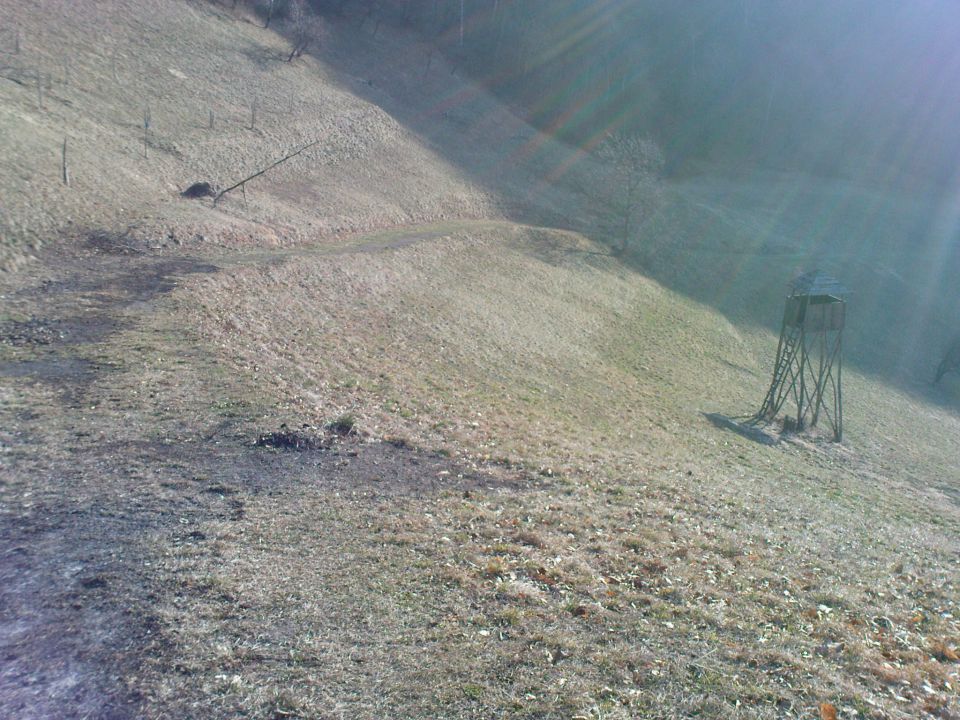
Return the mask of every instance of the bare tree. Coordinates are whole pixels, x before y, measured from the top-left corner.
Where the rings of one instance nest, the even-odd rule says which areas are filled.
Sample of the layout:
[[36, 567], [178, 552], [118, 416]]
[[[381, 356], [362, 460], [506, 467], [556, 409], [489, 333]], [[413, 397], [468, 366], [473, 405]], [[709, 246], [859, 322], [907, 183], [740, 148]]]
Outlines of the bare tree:
[[656, 208], [661, 198], [659, 176], [664, 164], [663, 156], [657, 144], [650, 137], [617, 133], [609, 136], [599, 148], [598, 156], [604, 163], [604, 169], [594, 186], [592, 193], [597, 204], [604, 210], [610, 234], [617, 239], [615, 249], [618, 254], [626, 251], [642, 219]]
[[373, 18], [379, 9], [379, 3], [375, 0], [367, 0], [365, 4], [365, 10], [360, 23], [359, 27], [361, 30], [369, 19]]
[[306, 0], [294, 0], [292, 8], [292, 17], [294, 28], [292, 49], [286, 61], [289, 62], [303, 55], [311, 45], [322, 41], [323, 27], [321, 19], [313, 14], [307, 6]]
[[946, 373], [953, 371], [960, 372], [960, 338], [957, 338], [948, 349], [943, 359], [938, 367], [935, 379], [934, 384], [938, 383]]
[[273, 17], [276, 6], [276, 0], [267, 0], [266, 15], [264, 24], [264, 28], [269, 28], [271, 22]]

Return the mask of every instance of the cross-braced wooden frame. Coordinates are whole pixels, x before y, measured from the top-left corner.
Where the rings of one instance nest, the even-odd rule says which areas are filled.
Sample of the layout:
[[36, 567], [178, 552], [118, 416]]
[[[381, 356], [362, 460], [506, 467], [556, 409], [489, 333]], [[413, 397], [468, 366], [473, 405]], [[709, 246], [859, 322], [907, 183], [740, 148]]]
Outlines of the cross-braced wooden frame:
[[[842, 394], [842, 333], [845, 316], [845, 301], [837, 295], [791, 294], [787, 299], [772, 380], [760, 410], [751, 419], [750, 424], [770, 424], [790, 401], [795, 409], [795, 416], [792, 420], [793, 428], [798, 431], [817, 425], [821, 417], [825, 417], [837, 442], [842, 441], [843, 425]], [[822, 286], [826, 280], [837, 283], [823, 276], [808, 279], [809, 284]]]

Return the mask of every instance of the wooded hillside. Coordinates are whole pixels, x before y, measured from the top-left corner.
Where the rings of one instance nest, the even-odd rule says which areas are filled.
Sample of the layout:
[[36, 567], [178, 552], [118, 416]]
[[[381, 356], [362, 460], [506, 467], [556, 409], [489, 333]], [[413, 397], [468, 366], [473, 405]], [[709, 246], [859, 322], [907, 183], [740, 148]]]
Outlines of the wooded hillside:
[[681, 3], [658, 0], [314, 0], [314, 7], [323, 13], [352, 14], [359, 20], [407, 25], [435, 44], [459, 68], [524, 109], [534, 123], [574, 143], [590, 146], [610, 130], [625, 129], [650, 133], [666, 148], [669, 165], [677, 171], [704, 159], [795, 167], [800, 163], [811, 170], [873, 176], [883, 180], [940, 180], [951, 174], [960, 146], [953, 130], [960, 115], [956, 93], [949, 91], [960, 77], [960, 56], [954, 40], [960, 27], [960, 10], [944, 0], [905, 3], [888, 0], [812, 0], [800, 3], [781, 0], [696, 0]]

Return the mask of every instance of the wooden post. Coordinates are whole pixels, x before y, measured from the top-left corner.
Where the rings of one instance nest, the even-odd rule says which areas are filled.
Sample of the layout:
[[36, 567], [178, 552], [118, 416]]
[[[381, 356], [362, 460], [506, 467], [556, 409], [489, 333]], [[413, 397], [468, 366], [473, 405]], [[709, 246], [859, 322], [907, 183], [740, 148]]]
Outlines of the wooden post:
[[[806, 379], [805, 375], [806, 371], [807, 355], [806, 335], [805, 328], [801, 325], [800, 346], [799, 390], [797, 402], [797, 432], [804, 430], [804, 420], [806, 393]], [[803, 303], [806, 305], [806, 298]]]
[[842, 367], [843, 363], [842, 346], [842, 334], [837, 341], [837, 350], [838, 354], [837, 363], [837, 371], [835, 395], [835, 438], [836, 442], [842, 442], [843, 436], [843, 417], [842, 394]]
[[15, 30], [15, 34], [14, 53], [19, 55], [21, 47], [21, 32], [19, 26]]
[[146, 104], [144, 111], [143, 121], [144, 129], [144, 157], [148, 157], [148, 136], [151, 123], [151, 113], [149, 104]]
[[214, 111], [211, 109], [209, 109], [209, 130], [213, 130], [215, 126], [215, 120]]
[[67, 156], [67, 139], [65, 136], [62, 147], [62, 180], [64, 185], [69, 186], [70, 184], [70, 179]]

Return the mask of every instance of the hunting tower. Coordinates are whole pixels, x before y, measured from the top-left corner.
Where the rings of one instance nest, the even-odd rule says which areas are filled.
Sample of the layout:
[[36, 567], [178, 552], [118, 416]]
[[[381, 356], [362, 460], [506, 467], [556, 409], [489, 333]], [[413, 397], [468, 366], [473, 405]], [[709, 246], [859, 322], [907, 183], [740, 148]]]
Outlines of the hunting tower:
[[845, 320], [847, 290], [834, 279], [819, 271], [811, 271], [800, 276], [791, 283], [786, 302], [772, 381], [761, 408], [753, 419], [755, 423], [772, 422], [789, 399], [796, 408], [794, 426], [797, 431], [816, 425], [822, 414], [828, 420], [836, 442], [842, 441], [842, 336]]

